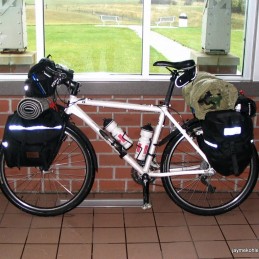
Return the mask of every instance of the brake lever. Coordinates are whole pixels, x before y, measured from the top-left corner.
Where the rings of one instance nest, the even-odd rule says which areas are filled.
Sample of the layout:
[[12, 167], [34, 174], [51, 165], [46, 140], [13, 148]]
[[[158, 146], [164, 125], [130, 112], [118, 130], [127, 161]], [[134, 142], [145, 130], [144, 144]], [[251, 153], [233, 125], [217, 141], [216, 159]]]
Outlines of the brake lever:
[[51, 85], [51, 87], [54, 87], [58, 85], [62, 82], [63, 79], [59, 78], [61, 77], [57, 77], [53, 82]]
[[47, 66], [46, 69], [46, 71], [53, 75], [53, 76], [57, 76], [56, 77], [61, 79], [62, 80], [66, 79], [67, 77], [68, 76], [64, 73], [57, 71], [56, 71], [51, 68]]

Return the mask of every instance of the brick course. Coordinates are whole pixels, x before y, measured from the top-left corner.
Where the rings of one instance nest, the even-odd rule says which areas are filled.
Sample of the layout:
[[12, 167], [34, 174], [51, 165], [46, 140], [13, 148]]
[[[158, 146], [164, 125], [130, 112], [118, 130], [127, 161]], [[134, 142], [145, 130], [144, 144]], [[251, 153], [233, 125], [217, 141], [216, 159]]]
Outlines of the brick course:
[[[87, 127], [84, 124], [80, 119], [73, 117], [73, 119], [76, 124], [88, 137], [91, 141], [95, 149], [97, 156], [99, 165], [99, 169], [93, 189], [94, 192], [140, 192], [142, 191], [141, 187], [134, 182], [131, 177], [131, 169], [124, 160], [120, 159], [118, 156], [110, 147], [100, 140], [98, 136]], [[118, 109], [105, 109], [101, 107], [83, 107], [84, 111], [97, 122], [97, 124], [102, 125], [104, 118], [113, 118], [128, 134], [134, 142], [134, 144], [129, 151], [130, 154], [134, 155], [137, 140], [139, 139], [140, 127], [148, 123], [156, 124], [158, 116], [146, 112], [140, 113], [133, 111], [126, 111]], [[0, 101], [1, 102], [0, 109], [0, 138], [2, 138], [5, 123], [8, 115], [12, 113], [16, 108], [19, 101], [21, 100], [22, 96], [1, 96]], [[159, 104], [159, 102], [163, 100], [163, 96], [106, 96], [87, 96], [90, 98], [101, 99], [132, 103]], [[173, 98], [172, 107], [180, 113], [182, 118], [174, 112], [178, 121], [188, 118], [193, 118], [189, 108], [185, 103], [181, 96], [177, 96]], [[254, 121], [255, 143], [259, 151], [259, 120], [255, 116]], [[151, 187], [151, 191], [161, 191], [161, 180], [157, 178], [156, 185]], [[169, 125], [166, 126], [162, 134], [166, 135], [169, 131]], [[158, 149], [157, 153], [159, 158], [164, 147]], [[254, 98], [259, 108], [259, 97]], [[259, 189], [258, 185], [256, 189]]]

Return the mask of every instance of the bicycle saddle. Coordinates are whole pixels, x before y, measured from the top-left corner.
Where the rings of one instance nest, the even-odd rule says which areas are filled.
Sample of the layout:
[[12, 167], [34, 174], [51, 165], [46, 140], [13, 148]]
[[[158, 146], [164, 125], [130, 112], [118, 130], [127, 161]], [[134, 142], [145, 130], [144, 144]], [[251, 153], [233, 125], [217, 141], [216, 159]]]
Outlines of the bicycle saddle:
[[188, 69], [194, 66], [195, 66], [195, 64], [194, 60], [184, 60], [186, 61], [176, 62], [162, 61], [158, 61], [153, 64], [153, 66], [154, 66], [171, 67], [177, 69], [177, 70], [184, 69], [182, 70]]

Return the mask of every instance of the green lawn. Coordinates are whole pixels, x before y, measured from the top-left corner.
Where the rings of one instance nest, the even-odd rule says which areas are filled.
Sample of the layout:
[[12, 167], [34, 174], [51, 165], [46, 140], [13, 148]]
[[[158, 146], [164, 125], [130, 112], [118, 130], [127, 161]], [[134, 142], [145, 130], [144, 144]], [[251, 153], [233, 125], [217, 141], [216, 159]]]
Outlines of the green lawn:
[[77, 72], [99, 72], [103, 71], [107, 72], [128, 73], [140, 73], [141, 69], [141, 39], [135, 36], [133, 32], [127, 29], [122, 28], [118, 30], [117, 28], [96, 27], [87, 25], [71, 25], [57, 26], [51, 25], [46, 27], [46, 52], [51, 54], [57, 62], [64, 63], [68, 66], [73, 68]]
[[154, 28], [153, 30], [167, 37], [168, 38], [180, 43], [184, 46], [188, 47], [195, 50], [200, 51], [201, 49], [201, 28], [194, 28], [189, 27], [185, 28], [173, 28], [169, 29], [159, 28]]
[[[183, 28], [167, 29], [155, 28], [154, 30], [159, 33], [177, 42], [178, 42], [187, 47], [197, 51], [201, 51], [201, 42], [202, 32], [201, 28], [194, 28], [188, 27], [190, 28]], [[240, 58], [240, 64], [239, 69], [241, 69], [242, 65], [243, 58], [244, 38], [243, 34], [244, 34], [243, 30], [233, 30], [232, 28], [231, 35], [231, 46], [230, 53]]]
[[[162, 29], [156, 28], [153, 30], [167, 37], [180, 43], [185, 46], [195, 50], [200, 51], [201, 49], [201, 42], [202, 32], [201, 28], [192, 28], [191, 27], [187, 28], [164, 29]], [[243, 45], [244, 44], [243, 39], [244, 38], [242, 30], [232, 30], [231, 35], [231, 53], [238, 56], [242, 55]]]
[[[54, 60], [58, 63], [63, 64], [73, 69], [77, 72], [109, 72], [120, 73], [141, 74], [142, 53], [142, 43], [140, 38], [131, 30], [126, 28], [96, 27], [95, 26], [78, 24], [79, 25], [47, 25], [45, 28], [46, 48], [46, 55], [51, 54]], [[152, 66], [153, 62], [160, 60], [165, 58], [151, 47], [151, 69], [152, 73], [157, 73], [162, 70]], [[28, 26], [28, 35], [29, 49], [35, 49], [35, 26]]]
[[[72, 68], [77, 72], [104, 72], [141, 74], [142, 45], [141, 40], [134, 32], [126, 28], [98, 27], [90, 25], [79, 24], [73, 25], [65, 25], [48, 25], [45, 27], [46, 47], [46, 55], [51, 54], [56, 62], [64, 64]], [[201, 50], [201, 28], [189, 28], [163, 29], [155, 28], [154, 30], [169, 38], [174, 40], [192, 49], [199, 51]], [[240, 62], [242, 65], [243, 41], [243, 32], [240, 30], [233, 30], [231, 37], [231, 53], [241, 58]], [[166, 58], [151, 47], [150, 69], [151, 73], [166, 73], [165, 69], [154, 68], [152, 65], [155, 61], [164, 59]], [[35, 26], [28, 26], [29, 44], [29, 49], [35, 49]]]

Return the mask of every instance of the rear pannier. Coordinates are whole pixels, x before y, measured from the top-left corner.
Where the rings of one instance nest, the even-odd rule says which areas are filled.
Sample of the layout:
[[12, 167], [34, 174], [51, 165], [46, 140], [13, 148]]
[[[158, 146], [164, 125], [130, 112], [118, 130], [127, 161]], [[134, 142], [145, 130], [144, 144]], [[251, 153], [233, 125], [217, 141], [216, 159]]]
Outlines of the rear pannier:
[[200, 72], [194, 81], [183, 88], [183, 95], [186, 102], [190, 107], [195, 117], [200, 120], [203, 133], [198, 136], [198, 143], [200, 147], [205, 154], [211, 166], [219, 173], [225, 176], [232, 175], [240, 175], [248, 165], [251, 159], [254, 146], [253, 141], [253, 124], [251, 118], [256, 112], [256, 106], [253, 100], [245, 96], [241, 90], [239, 93], [234, 85], [224, 81], [211, 74], [204, 72]]
[[220, 111], [208, 112], [206, 115], [205, 120], [201, 121], [203, 135], [198, 136], [198, 142], [200, 147], [206, 155], [211, 166], [219, 173], [226, 176], [233, 174], [238, 176], [242, 173], [249, 163], [252, 155], [253, 145], [253, 126], [251, 118], [233, 110], [228, 110], [226, 111]]

